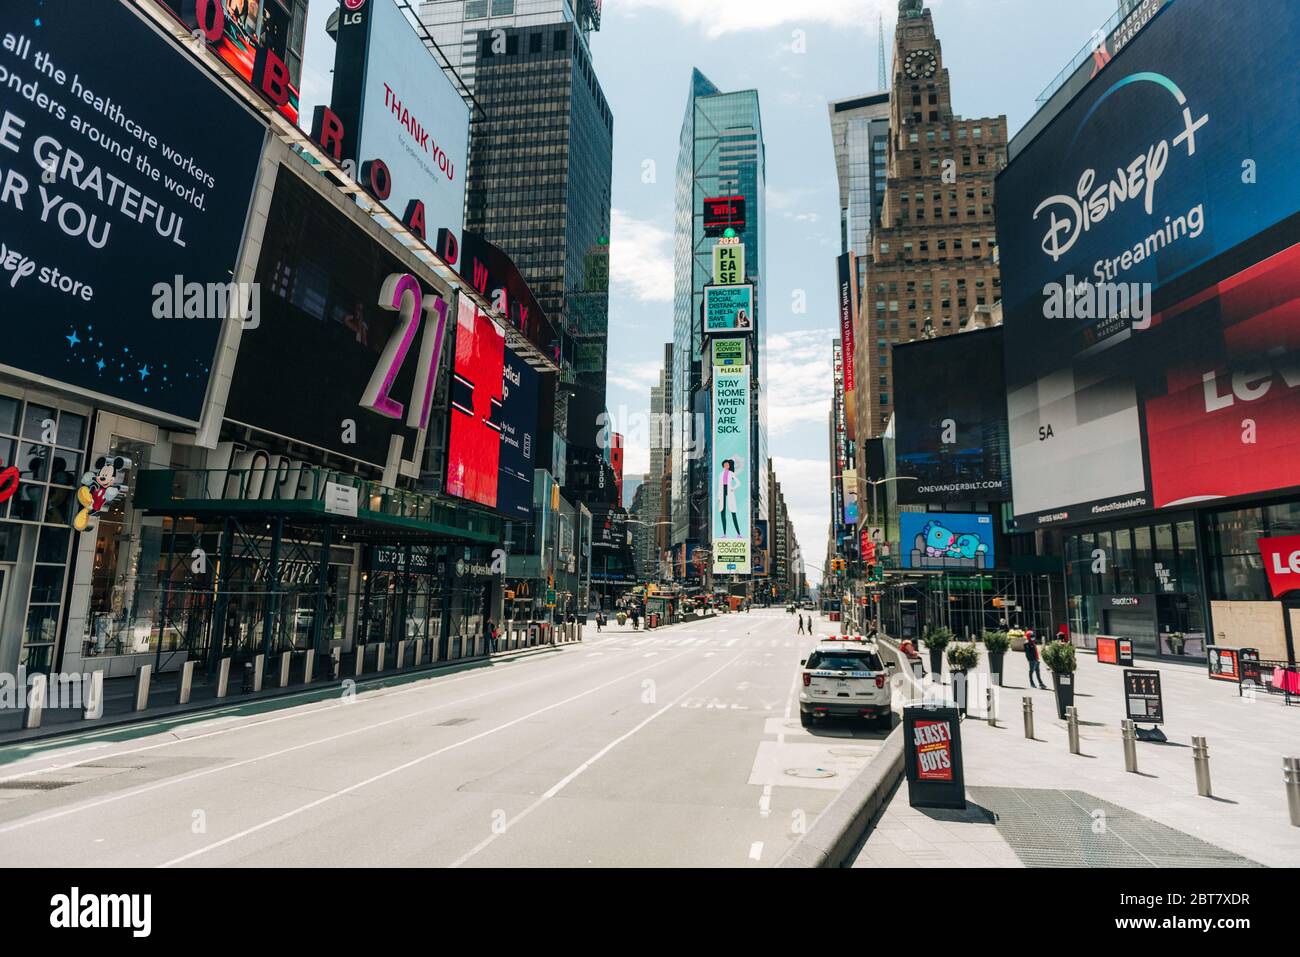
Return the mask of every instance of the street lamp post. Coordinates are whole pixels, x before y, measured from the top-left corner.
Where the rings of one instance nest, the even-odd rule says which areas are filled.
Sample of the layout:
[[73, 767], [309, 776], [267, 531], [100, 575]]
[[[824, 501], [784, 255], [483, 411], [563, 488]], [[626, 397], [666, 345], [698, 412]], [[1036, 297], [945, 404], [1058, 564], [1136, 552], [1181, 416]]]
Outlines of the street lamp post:
[[[873, 524], [879, 522], [877, 506], [877, 487], [888, 483], [908, 480], [917, 481], [917, 476], [894, 476], [876, 480], [868, 479], [864, 480], [872, 487], [872, 511], [871, 515]], [[873, 600], [873, 617], [874, 627], [878, 634], [880, 625], [879, 614], [880, 605], [879, 601]]]

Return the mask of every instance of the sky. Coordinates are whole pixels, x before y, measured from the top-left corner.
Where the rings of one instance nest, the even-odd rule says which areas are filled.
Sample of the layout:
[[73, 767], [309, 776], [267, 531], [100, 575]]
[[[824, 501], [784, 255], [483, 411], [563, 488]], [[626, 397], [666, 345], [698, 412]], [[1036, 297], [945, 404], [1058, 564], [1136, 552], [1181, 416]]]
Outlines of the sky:
[[[766, 302], [769, 447], [812, 583], [819, 580], [830, 520], [827, 418], [832, 394], [831, 343], [838, 333], [834, 261], [839, 252], [838, 191], [826, 102], [877, 90], [877, 19], [884, 16], [886, 58], [890, 57], [898, 0], [751, 0], [709, 3], [704, 0], [605, 0], [601, 30], [591, 36], [592, 61], [614, 116], [608, 407], [617, 424], [649, 412], [649, 390], [657, 381], [664, 343], [672, 340], [674, 172], [691, 71], [696, 66], [723, 91], [758, 89], [765, 141], [768, 217]], [[954, 110], [964, 117], [1006, 116], [1012, 134], [1034, 114], [1036, 98], [1115, 10], [1117, 0], [929, 0], [951, 84]], [[312, 103], [327, 102], [333, 48], [323, 24], [334, 4], [316, 0], [310, 6], [303, 88], [304, 117]], [[640, 476], [649, 466], [649, 448], [630, 443], [625, 452], [625, 475]]]

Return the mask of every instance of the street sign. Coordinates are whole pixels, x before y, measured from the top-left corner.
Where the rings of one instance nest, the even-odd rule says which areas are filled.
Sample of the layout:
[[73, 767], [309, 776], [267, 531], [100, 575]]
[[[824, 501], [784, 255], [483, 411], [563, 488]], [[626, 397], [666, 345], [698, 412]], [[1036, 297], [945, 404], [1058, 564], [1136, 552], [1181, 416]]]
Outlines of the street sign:
[[915, 807], [965, 809], [966, 805], [960, 733], [960, 714], [956, 708], [920, 706], [906, 706], [903, 713], [903, 737], [910, 806]]
[[745, 246], [738, 242], [720, 242], [713, 247], [713, 283], [719, 285], [738, 285], [744, 283], [745, 275]]
[[1130, 669], [1124, 670], [1124, 682], [1127, 717], [1135, 722], [1156, 724], [1163, 723], [1163, 705], [1159, 670]]
[[706, 333], [752, 332], [753, 328], [753, 285], [708, 285], [704, 287], [704, 313]]

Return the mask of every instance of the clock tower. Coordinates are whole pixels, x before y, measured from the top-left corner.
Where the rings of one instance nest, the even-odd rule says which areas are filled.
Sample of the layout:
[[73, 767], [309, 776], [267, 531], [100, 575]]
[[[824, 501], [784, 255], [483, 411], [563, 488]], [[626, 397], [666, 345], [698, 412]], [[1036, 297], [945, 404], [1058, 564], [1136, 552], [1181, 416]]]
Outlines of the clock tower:
[[[995, 256], [994, 179], [1007, 160], [1006, 116], [966, 119], [953, 113], [950, 81], [931, 11], [922, 0], [901, 0], [895, 33], [884, 197], [865, 272], [855, 324], [855, 394], [859, 440], [857, 470], [861, 480], [883, 477], [868, 475], [865, 437], [881, 436], [893, 411], [894, 388], [891, 347], [895, 343], [956, 333], [978, 313], [989, 314], [1002, 297]], [[881, 524], [867, 516], [869, 506], [859, 510], [863, 524]], [[859, 488], [859, 502], [870, 503], [865, 485]]]

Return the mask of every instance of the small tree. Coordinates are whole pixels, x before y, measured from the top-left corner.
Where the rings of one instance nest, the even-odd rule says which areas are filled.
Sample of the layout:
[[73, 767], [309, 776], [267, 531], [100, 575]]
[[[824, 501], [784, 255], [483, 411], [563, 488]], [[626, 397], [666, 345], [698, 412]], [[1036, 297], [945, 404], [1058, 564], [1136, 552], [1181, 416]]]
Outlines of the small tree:
[[925, 644], [927, 648], [941, 651], [951, 643], [953, 639], [953, 633], [947, 628], [942, 627], [934, 628], [927, 628], [923, 638]]
[[1075, 648], [1072, 644], [1058, 641], [1051, 641], [1044, 646], [1041, 655], [1043, 661], [1052, 672], [1058, 674], [1073, 674], [1077, 668], [1077, 664]]
[[1002, 631], [985, 631], [982, 636], [986, 650], [991, 653], [1004, 653], [1011, 647], [1011, 638], [1008, 632]]
[[947, 649], [947, 659], [950, 666], [953, 670], [967, 671], [975, 668], [978, 664], [979, 654], [975, 644], [971, 643], [954, 643]]

